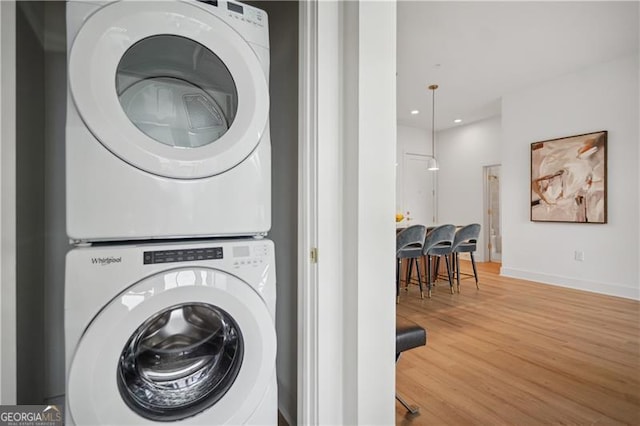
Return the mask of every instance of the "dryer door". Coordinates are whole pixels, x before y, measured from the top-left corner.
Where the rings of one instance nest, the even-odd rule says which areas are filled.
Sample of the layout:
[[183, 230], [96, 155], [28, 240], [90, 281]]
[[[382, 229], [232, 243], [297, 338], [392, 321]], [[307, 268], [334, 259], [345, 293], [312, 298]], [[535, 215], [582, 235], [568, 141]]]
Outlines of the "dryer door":
[[140, 281], [112, 300], [93, 320], [85, 331], [73, 356], [68, 377], [68, 411], [76, 424], [155, 424], [159, 421], [181, 421], [185, 424], [244, 424], [261, 401], [275, 373], [276, 338], [273, 320], [259, 295], [246, 283], [234, 276], [214, 269], [193, 267], [169, 270]]
[[239, 33], [221, 19], [196, 5], [184, 2], [140, 2], [118, 1], [101, 8], [87, 19], [76, 36], [69, 53], [69, 91], [83, 121], [98, 141], [119, 158], [135, 167], [160, 176], [182, 179], [202, 178], [225, 172], [244, 160], [257, 146], [267, 125], [269, 108], [268, 84], [263, 67], [255, 53]]

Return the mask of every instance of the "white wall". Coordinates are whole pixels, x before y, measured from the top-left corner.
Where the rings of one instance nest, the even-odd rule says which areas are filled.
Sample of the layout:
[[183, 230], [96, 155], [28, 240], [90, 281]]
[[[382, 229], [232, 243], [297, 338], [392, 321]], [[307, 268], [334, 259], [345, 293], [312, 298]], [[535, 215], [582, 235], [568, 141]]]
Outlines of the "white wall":
[[[457, 225], [463, 225], [474, 223], [484, 224], [484, 181], [483, 166], [501, 164], [501, 148], [502, 134], [500, 116], [480, 121], [438, 132], [436, 136], [436, 148], [440, 169], [437, 174], [438, 219], [440, 223], [451, 223]], [[477, 250], [476, 260], [485, 259], [485, 248], [486, 244], [484, 232], [481, 232]]]
[[344, 212], [345, 272], [344, 276], [345, 360], [345, 424], [372, 425], [388, 425], [395, 423], [395, 363], [395, 290], [393, 284], [395, 278], [394, 259], [395, 250], [394, 191], [396, 128], [396, 1], [377, 1], [361, 0], [357, 2], [345, 2], [345, 68], [344, 93], [345, 159]]
[[404, 153], [413, 153], [426, 155], [431, 153], [431, 133], [425, 129], [406, 126], [397, 126], [397, 139], [396, 152], [399, 158]]
[[[629, 298], [640, 299], [639, 270], [639, 191], [638, 160], [639, 138], [639, 76], [638, 55], [587, 68], [575, 73], [543, 82], [503, 97], [502, 112], [503, 137], [502, 152], [503, 274], [511, 276]], [[608, 130], [608, 223], [603, 225], [529, 222], [530, 194], [530, 146], [532, 142], [590, 132]], [[573, 260], [576, 249], [584, 252], [584, 262]]]

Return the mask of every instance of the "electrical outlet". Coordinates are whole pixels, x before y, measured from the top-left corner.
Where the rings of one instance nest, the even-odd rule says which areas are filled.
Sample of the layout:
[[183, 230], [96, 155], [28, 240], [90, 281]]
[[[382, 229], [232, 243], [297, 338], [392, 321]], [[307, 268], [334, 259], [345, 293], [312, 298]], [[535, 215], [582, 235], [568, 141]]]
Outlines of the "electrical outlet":
[[574, 253], [574, 259], [577, 261], [584, 261], [584, 252], [580, 250], [576, 250]]

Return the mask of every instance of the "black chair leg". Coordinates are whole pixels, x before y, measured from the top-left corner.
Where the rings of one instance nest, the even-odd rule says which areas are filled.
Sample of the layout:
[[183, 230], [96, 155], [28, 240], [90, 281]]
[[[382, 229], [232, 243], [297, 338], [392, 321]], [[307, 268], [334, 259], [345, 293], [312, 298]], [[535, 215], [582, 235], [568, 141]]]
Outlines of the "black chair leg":
[[452, 270], [452, 277], [456, 278], [455, 277], [457, 268], [455, 260], [455, 253], [451, 253], [450, 255]]
[[[407, 409], [410, 414], [415, 414], [419, 413], [419, 407], [410, 405], [397, 393], [396, 392], [395, 396], [398, 401]], [[397, 355], [396, 353], [396, 364], [400, 356], [399, 352]]]
[[431, 267], [431, 259], [429, 255], [427, 255], [426, 258], [427, 278], [428, 298], [431, 298], [432, 294], [432, 285], [431, 280], [432, 276]]
[[401, 259], [397, 258], [396, 271], [396, 293], [397, 303], [399, 303], [400, 283], [400, 275]]
[[[398, 325], [398, 319], [396, 319], [396, 364], [402, 352], [421, 346], [425, 345], [427, 336], [425, 329], [414, 323], [410, 323], [406, 321], [402, 321]], [[396, 393], [395, 395], [398, 400], [411, 414], [415, 414], [419, 412], [418, 408], [414, 406], [410, 406], [405, 400]]]
[[454, 290], [453, 285], [451, 273], [450, 263], [449, 256], [445, 256], [445, 261], [447, 270], [447, 274], [450, 287], [451, 294], [454, 294]]
[[401, 397], [396, 393], [395, 397], [408, 411], [411, 415], [414, 415], [419, 413], [419, 407], [410, 405]]
[[437, 281], [439, 277], [439, 272], [440, 266], [441, 256], [437, 256], [436, 258], [434, 268], [435, 266], [434, 277], [434, 286]]
[[409, 284], [411, 283], [411, 279], [413, 270], [413, 258], [409, 258], [408, 261], [407, 271], [405, 285], [406, 283], [405, 287], [408, 291]]
[[476, 265], [473, 252], [470, 252], [470, 254], [473, 270], [476, 286], [477, 289], [479, 289], [478, 278], [477, 272]]
[[419, 263], [419, 259], [416, 258], [415, 260], [417, 273], [418, 277], [418, 282], [420, 291], [421, 299], [424, 299], [424, 293], [423, 288]]
[[457, 287], [458, 293], [460, 293], [460, 268], [459, 259], [459, 255], [456, 251], [456, 253], [454, 253], [455, 258], [454, 260], [456, 265], [456, 269]]

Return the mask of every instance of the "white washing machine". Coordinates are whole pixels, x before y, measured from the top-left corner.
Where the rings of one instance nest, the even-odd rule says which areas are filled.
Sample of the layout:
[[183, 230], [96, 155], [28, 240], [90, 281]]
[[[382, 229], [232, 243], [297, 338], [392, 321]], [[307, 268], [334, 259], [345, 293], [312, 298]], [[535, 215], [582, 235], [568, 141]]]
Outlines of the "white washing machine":
[[68, 253], [66, 263], [65, 334], [67, 382], [66, 401], [66, 425], [139, 425], [172, 423], [190, 425], [277, 425], [276, 342], [275, 323], [276, 281], [273, 243], [269, 240], [237, 239], [120, 246], [110, 245], [76, 248]]
[[67, 1], [68, 83], [66, 136], [67, 234], [73, 242], [207, 236], [266, 235], [271, 225], [271, 152], [269, 128], [269, 93], [268, 88], [269, 54], [268, 19], [264, 11], [233, 1], [71, 1]]

